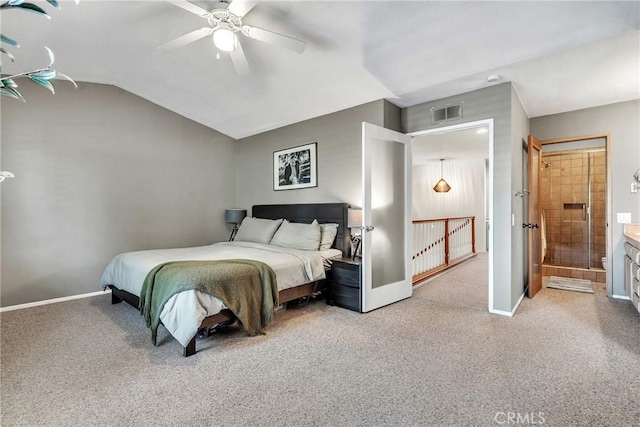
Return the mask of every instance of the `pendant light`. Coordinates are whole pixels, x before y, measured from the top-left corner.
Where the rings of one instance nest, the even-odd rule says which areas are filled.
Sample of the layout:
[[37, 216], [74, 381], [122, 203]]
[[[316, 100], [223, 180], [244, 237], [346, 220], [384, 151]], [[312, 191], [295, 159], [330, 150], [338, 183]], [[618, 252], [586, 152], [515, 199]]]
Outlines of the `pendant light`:
[[441, 193], [442, 192], [448, 192], [451, 188], [449, 184], [444, 180], [443, 175], [443, 163], [444, 159], [440, 159], [441, 165], [441, 179], [437, 182], [433, 188], [435, 192]]

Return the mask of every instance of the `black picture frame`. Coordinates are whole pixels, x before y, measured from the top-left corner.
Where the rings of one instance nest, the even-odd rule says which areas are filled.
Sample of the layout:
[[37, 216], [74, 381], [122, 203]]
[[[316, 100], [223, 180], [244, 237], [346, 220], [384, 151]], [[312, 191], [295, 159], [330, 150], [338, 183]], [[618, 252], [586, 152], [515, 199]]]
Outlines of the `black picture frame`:
[[273, 152], [273, 187], [274, 191], [290, 190], [317, 187], [317, 142], [306, 144]]

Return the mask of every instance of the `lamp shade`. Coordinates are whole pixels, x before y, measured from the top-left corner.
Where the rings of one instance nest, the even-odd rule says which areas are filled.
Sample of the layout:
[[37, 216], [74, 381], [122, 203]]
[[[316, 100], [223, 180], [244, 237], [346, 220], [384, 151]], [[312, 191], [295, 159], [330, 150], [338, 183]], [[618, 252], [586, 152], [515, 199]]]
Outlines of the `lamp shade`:
[[215, 46], [219, 49], [226, 52], [230, 52], [235, 50], [237, 41], [236, 36], [233, 31], [225, 28], [218, 28], [213, 34], [213, 38]]
[[436, 185], [432, 188], [437, 192], [448, 192], [451, 188], [449, 184], [442, 178], [436, 183]]
[[244, 218], [245, 218], [247, 213], [246, 209], [226, 209], [225, 212], [225, 222], [227, 223], [240, 224]]
[[348, 213], [347, 226], [349, 228], [360, 228], [362, 225], [362, 210], [360, 209], [348, 209]]
[[433, 188], [435, 192], [441, 193], [444, 192], [448, 192], [451, 188], [449, 184], [444, 180], [443, 175], [443, 163], [444, 159], [440, 159], [441, 169], [441, 179], [437, 182]]

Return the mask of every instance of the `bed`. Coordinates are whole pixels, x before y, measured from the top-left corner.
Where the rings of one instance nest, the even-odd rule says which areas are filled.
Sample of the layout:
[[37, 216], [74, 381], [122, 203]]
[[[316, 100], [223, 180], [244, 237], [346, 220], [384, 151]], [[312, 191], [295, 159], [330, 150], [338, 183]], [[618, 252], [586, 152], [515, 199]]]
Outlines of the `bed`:
[[[263, 262], [273, 269], [277, 277], [278, 303], [282, 305], [292, 301], [318, 294], [326, 287], [326, 271], [332, 259], [348, 256], [350, 251], [350, 234], [347, 225], [347, 212], [349, 205], [344, 203], [325, 203], [321, 204], [253, 205], [251, 217], [267, 220], [285, 219], [292, 224], [309, 224], [315, 220], [320, 224], [338, 224], [336, 235], [330, 248], [325, 245], [322, 251], [307, 251], [260, 242], [242, 241], [242, 227], [235, 242], [222, 242], [207, 246], [130, 252], [116, 255], [106, 268], [101, 279], [101, 286], [112, 290], [112, 305], [125, 301], [138, 308], [142, 283], [149, 272], [157, 266], [172, 261], [221, 260], [247, 259]], [[198, 332], [235, 319], [234, 314], [218, 299], [209, 294], [197, 291], [179, 292], [164, 304], [160, 318], [162, 324], [183, 347], [183, 355], [187, 357], [196, 353], [196, 339]]]

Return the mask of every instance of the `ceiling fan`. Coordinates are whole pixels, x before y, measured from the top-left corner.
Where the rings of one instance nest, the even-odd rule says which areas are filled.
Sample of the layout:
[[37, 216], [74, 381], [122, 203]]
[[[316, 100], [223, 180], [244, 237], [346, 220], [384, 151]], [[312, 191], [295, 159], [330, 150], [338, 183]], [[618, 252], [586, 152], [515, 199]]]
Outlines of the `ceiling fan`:
[[264, 29], [243, 24], [243, 19], [253, 8], [258, 2], [257, 0], [243, 0], [221, 1], [208, 11], [186, 0], [167, 0], [172, 4], [208, 20], [209, 26], [198, 29], [158, 46], [158, 50], [167, 51], [179, 48], [208, 36], [212, 35], [215, 46], [222, 51], [229, 53], [236, 71], [240, 74], [248, 74], [250, 69], [240, 41], [238, 35], [276, 45], [301, 54], [306, 46], [306, 42]]

